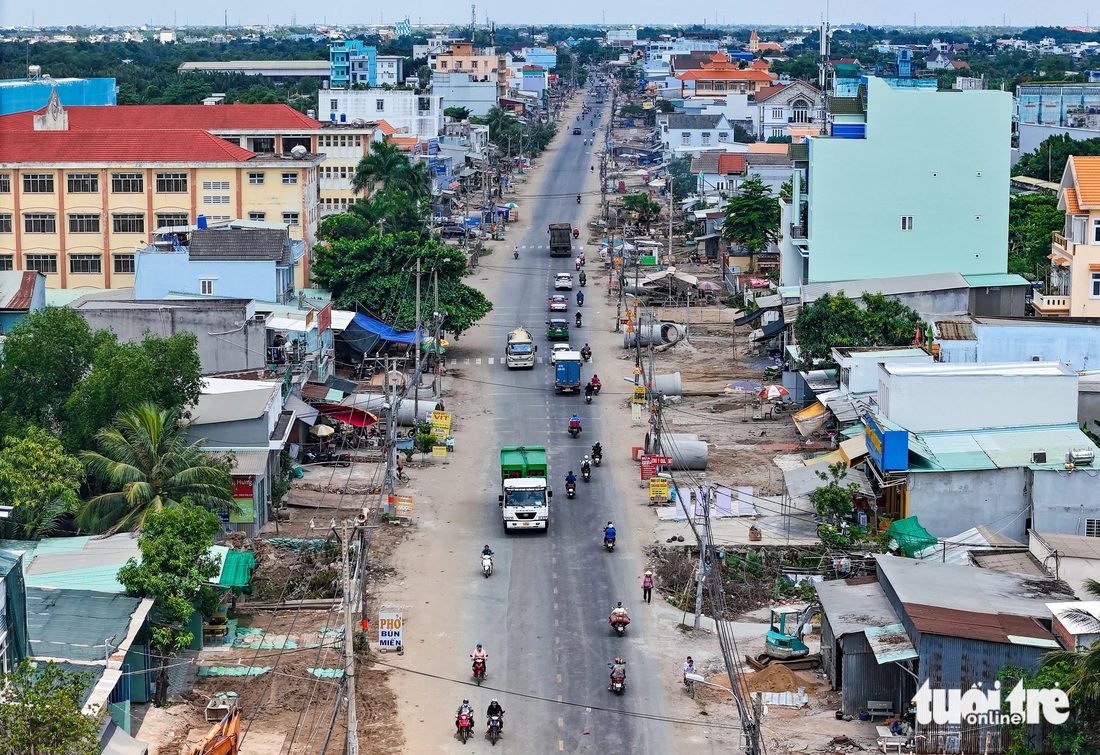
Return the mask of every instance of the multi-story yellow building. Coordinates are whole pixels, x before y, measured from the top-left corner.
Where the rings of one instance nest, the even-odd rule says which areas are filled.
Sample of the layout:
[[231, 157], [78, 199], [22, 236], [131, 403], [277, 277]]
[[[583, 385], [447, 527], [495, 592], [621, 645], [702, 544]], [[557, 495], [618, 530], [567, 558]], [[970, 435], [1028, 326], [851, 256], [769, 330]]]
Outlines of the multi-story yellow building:
[[1037, 314], [1047, 316], [1100, 317], [1100, 156], [1070, 156], [1067, 162], [1060, 185], [1058, 208], [1066, 212], [1063, 232], [1052, 234], [1051, 253], [1051, 292], [1047, 294], [1035, 294], [1032, 305]]
[[495, 48], [488, 48], [476, 50], [470, 42], [455, 42], [448, 53], [439, 53], [429, 57], [429, 65], [431, 70], [446, 73], [456, 73], [491, 74], [495, 76], [500, 73], [502, 68], [507, 69], [512, 65], [511, 55], [498, 54]]
[[[157, 228], [195, 224], [201, 214], [211, 222], [240, 218], [288, 224], [292, 238], [303, 239], [310, 250], [315, 242], [319, 216], [320, 167], [325, 158], [316, 152], [321, 124], [284, 106], [136, 106], [63, 108], [54, 95], [43, 114], [23, 113], [0, 117], [0, 270], [35, 270], [45, 274], [50, 288], [113, 288], [133, 286], [135, 249], [149, 245]], [[309, 281], [308, 252], [300, 273], [299, 286]], [[218, 135], [216, 131], [248, 132], [247, 139]]]

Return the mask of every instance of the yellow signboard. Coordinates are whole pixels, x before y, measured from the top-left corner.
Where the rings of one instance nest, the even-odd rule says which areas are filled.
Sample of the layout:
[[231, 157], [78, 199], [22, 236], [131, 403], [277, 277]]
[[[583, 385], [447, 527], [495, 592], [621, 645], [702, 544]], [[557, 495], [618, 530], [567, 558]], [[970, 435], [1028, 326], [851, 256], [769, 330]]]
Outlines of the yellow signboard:
[[651, 501], [665, 501], [669, 500], [669, 482], [666, 478], [658, 477], [651, 477], [649, 480], [649, 495]]
[[413, 495], [394, 495], [395, 513], [397, 517], [411, 517], [413, 509]]
[[431, 422], [433, 428], [441, 428], [446, 432], [450, 430], [452, 416], [450, 412], [440, 411], [432, 411]]
[[434, 446], [433, 445], [432, 454], [433, 457], [447, 457], [447, 447], [444, 445], [438, 445]]
[[632, 403], [642, 405], [646, 404], [646, 388], [643, 386], [634, 386], [633, 390]]

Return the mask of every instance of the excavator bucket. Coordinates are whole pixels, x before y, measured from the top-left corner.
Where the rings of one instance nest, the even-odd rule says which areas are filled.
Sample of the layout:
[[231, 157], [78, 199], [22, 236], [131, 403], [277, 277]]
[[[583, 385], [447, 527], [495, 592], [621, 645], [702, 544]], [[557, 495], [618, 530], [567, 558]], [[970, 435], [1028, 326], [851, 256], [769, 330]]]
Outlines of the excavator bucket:
[[203, 739], [191, 750], [190, 755], [238, 755], [240, 740], [240, 713], [239, 709], [234, 708], [219, 722], [214, 725]]

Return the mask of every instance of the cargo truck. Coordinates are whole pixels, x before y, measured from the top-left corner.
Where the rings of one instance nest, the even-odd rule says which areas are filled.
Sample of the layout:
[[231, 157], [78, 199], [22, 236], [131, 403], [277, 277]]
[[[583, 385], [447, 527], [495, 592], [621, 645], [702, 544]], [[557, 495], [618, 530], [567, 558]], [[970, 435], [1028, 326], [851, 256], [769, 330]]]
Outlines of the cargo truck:
[[508, 369], [527, 368], [533, 368], [535, 364], [535, 355], [537, 348], [529, 331], [522, 327], [518, 327], [508, 334], [505, 356], [505, 362]]
[[500, 449], [502, 493], [498, 496], [504, 530], [506, 534], [516, 530], [549, 530], [549, 507], [552, 491], [548, 485], [548, 472], [545, 446], [508, 446]]
[[568, 223], [553, 223], [549, 225], [550, 247], [550, 256], [561, 256], [568, 257], [572, 256], [572, 249], [571, 245], [572, 235], [572, 226]]
[[555, 365], [555, 388], [558, 393], [580, 392], [581, 380], [580, 376], [582, 357], [579, 351], [562, 351], [557, 354]]

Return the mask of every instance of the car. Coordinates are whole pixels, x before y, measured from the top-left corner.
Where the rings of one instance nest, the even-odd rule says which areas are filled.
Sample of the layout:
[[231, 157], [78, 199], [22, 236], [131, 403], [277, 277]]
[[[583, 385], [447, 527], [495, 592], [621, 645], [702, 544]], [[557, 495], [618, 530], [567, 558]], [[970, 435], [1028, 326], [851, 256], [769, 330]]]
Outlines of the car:
[[573, 290], [573, 278], [571, 273], [564, 272], [566, 273], [558, 273], [555, 275], [554, 286], [555, 290]]
[[571, 351], [571, 346], [567, 343], [559, 343], [561, 342], [552, 344], [550, 360], [550, 364], [556, 364], [558, 356], [563, 352]]
[[440, 227], [440, 234], [442, 238], [461, 238], [467, 235], [466, 229], [464, 227], [456, 225], [450, 225]]
[[550, 311], [566, 311], [568, 308], [568, 299], [563, 295], [555, 295], [550, 298], [549, 303], [549, 307]]
[[581, 135], [582, 131], [580, 127], [575, 127], [572, 132], [573, 135]]
[[568, 340], [569, 336], [569, 321], [563, 318], [552, 318], [547, 321], [547, 340], [554, 341]]

